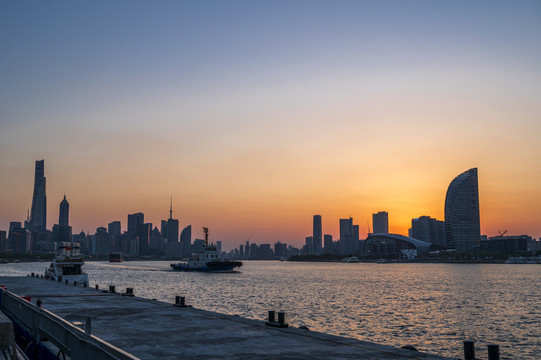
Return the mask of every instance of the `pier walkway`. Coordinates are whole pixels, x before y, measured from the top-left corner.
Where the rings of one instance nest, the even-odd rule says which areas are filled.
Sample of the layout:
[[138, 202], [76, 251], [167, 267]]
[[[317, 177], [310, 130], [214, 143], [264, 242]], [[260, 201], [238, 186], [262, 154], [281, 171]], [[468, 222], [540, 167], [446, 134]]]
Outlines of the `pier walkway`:
[[140, 359], [351, 359], [449, 359], [434, 355], [382, 345], [296, 328], [278, 328], [267, 326], [261, 321], [247, 319], [194, 308], [181, 308], [170, 304], [137, 297], [123, 296], [88, 287], [74, 286], [34, 277], [0, 277], [0, 284], [6, 286], [7, 290], [20, 296], [29, 296], [33, 305], [40, 298], [43, 308], [70, 322], [85, 324], [87, 318], [91, 318], [91, 331], [93, 335]]

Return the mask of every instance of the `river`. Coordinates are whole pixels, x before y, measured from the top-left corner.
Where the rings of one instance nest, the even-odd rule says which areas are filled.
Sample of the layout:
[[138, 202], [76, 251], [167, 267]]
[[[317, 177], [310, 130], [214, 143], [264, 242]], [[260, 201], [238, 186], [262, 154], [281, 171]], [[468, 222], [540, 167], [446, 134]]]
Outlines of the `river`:
[[[120, 263], [86, 262], [85, 269], [89, 275], [91, 287], [98, 283], [101, 289], [115, 284], [117, 291], [124, 291], [127, 286], [133, 288], [135, 295], [172, 303], [176, 295], [185, 296], [187, 303], [199, 308], [264, 320], [268, 310], [285, 311], [287, 323], [293, 326], [305, 326], [313, 330], [396, 346], [412, 345], [422, 351], [463, 359], [462, 340], [471, 339], [476, 341], [476, 357], [482, 359], [487, 359], [486, 345], [490, 343], [500, 344], [501, 359], [537, 359], [541, 353], [541, 265], [491, 264], [429, 264], [319, 263], [260, 261], [245, 261], [240, 272], [223, 274], [172, 272], [167, 261], [132, 261]], [[0, 264], [0, 276], [27, 275], [32, 272], [42, 274], [47, 263]]]

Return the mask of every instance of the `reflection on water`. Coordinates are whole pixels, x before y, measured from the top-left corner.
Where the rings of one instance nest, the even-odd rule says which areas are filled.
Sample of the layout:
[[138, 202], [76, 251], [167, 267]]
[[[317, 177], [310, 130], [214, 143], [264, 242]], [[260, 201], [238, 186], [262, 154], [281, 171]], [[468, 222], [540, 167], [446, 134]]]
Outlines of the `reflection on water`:
[[[411, 344], [423, 351], [454, 357], [462, 357], [462, 340], [475, 339], [477, 358], [486, 358], [486, 343], [500, 343], [501, 359], [535, 359], [541, 351], [541, 267], [536, 265], [440, 264], [368, 264], [273, 262], [245, 261], [240, 273], [219, 274], [171, 272], [168, 261], [153, 262], [126, 262], [122, 263], [88, 262], [85, 266], [92, 286], [97, 283], [102, 288], [114, 284], [119, 291], [132, 286], [136, 295], [173, 303], [176, 295], [186, 296], [187, 302], [195, 307], [264, 320], [268, 310], [285, 311], [287, 320], [293, 326], [304, 325], [313, 330], [396, 346]], [[42, 273], [47, 264], [41, 263], [21, 264], [0, 264], [0, 275], [26, 275], [32, 271]]]

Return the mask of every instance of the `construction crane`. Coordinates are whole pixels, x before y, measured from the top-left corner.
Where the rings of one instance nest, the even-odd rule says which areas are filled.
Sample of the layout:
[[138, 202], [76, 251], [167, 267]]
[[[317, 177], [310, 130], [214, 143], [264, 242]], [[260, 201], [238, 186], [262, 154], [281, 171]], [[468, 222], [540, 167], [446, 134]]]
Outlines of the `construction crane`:
[[502, 231], [504, 232], [498, 230], [499, 236], [501, 239], [507, 232], [507, 230]]

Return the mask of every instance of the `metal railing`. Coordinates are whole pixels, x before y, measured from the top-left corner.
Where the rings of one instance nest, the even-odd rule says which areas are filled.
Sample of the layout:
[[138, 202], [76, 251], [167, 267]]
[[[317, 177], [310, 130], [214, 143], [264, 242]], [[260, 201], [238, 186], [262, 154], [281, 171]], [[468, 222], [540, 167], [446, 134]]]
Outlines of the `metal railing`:
[[0, 289], [0, 309], [15, 322], [21, 327], [32, 335], [33, 342], [38, 344], [42, 341], [50, 341], [55, 345], [66, 355], [73, 359], [88, 360], [138, 360], [138, 358], [88, 333], [51, 312], [39, 307], [8, 291]]

